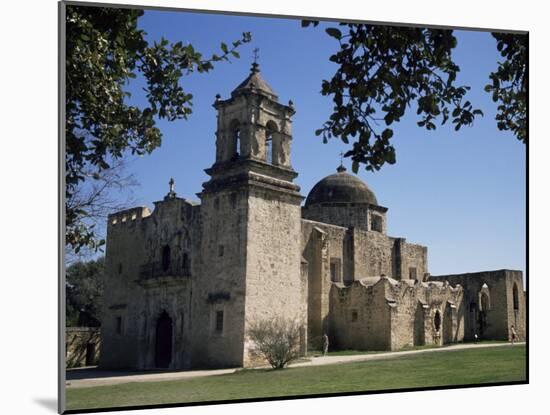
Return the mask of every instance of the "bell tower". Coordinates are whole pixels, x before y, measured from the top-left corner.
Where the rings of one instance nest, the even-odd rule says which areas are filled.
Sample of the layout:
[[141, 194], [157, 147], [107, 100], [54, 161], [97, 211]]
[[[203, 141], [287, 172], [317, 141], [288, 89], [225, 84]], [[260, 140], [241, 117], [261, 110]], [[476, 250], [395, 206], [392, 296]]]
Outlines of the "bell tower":
[[287, 170], [291, 169], [290, 154], [292, 116], [295, 112], [292, 102], [287, 105], [279, 104], [277, 96], [261, 75], [258, 63], [253, 63], [250, 74], [231, 94], [230, 99], [224, 100], [217, 94], [214, 106], [218, 113], [218, 122], [216, 136], [216, 164], [220, 164], [242, 160], [251, 160], [260, 162]]
[[253, 364], [249, 351], [248, 328], [256, 322], [280, 317], [293, 320], [303, 326], [304, 335], [302, 341], [305, 348], [307, 314], [304, 281], [301, 275], [301, 201], [300, 188], [293, 181], [297, 174], [291, 166], [292, 118], [295, 112], [292, 102], [287, 105], [279, 103], [277, 95], [261, 76], [258, 63], [254, 61], [249, 76], [232, 91], [230, 98], [223, 100], [219, 94], [213, 106], [217, 111], [216, 156], [214, 164], [205, 171], [210, 177], [198, 195], [201, 199], [201, 277], [197, 284], [196, 306], [203, 321], [198, 325], [205, 330], [197, 333], [198, 354], [204, 357], [204, 364], [245, 366]]

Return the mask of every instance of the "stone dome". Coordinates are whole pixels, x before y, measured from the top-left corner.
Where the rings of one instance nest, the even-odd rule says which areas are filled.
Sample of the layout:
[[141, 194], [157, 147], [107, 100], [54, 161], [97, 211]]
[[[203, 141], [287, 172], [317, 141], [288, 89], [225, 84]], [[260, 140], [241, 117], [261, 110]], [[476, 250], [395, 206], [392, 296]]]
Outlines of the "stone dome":
[[353, 203], [378, 205], [376, 197], [373, 191], [359, 178], [346, 172], [346, 170], [342, 165], [337, 169], [337, 173], [325, 177], [314, 186], [308, 195], [305, 204], [306, 207], [317, 204], [328, 203]]

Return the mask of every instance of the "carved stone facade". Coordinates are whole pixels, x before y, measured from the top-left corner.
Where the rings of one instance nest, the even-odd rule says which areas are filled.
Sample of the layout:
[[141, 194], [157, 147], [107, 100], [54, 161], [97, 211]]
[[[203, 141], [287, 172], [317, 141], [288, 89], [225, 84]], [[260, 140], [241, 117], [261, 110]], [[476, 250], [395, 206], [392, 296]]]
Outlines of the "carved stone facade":
[[[513, 271], [464, 276], [429, 277], [426, 247], [387, 235], [387, 208], [380, 206], [371, 188], [341, 167], [315, 185], [304, 204], [291, 162], [292, 118], [295, 111], [291, 101], [285, 106], [261, 76], [255, 63], [250, 74], [225, 101], [218, 95], [213, 106], [218, 113], [215, 163], [205, 171], [210, 177], [199, 194], [200, 204], [176, 196], [173, 180], [165, 199], [156, 203], [153, 212], [143, 206], [115, 213], [108, 218], [104, 311], [100, 365], [106, 368], [133, 368], [137, 369], [248, 366], [256, 364], [250, 354], [249, 326], [256, 321], [282, 317], [296, 321], [302, 328], [301, 352], [317, 347], [324, 333], [329, 334], [331, 347], [367, 350], [393, 350], [421, 344], [445, 344], [472, 338], [477, 326], [472, 318], [481, 318], [484, 338], [507, 338], [513, 321], [521, 339], [525, 334], [525, 309], [521, 273]], [[470, 315], [473, 302], [485, 314]]]

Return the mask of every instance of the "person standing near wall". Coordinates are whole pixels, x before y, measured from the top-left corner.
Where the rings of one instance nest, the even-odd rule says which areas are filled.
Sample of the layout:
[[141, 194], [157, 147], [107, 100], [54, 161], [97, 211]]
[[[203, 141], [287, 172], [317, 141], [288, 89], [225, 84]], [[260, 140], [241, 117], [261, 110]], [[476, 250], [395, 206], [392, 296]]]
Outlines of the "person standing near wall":
[[323, 338], [323, 355], [326, 356], [328, 352], [329, 344], [329, 339], [326, 333], [324, 333]]
[[514, 325], [511, 325], [511, 341], [512, 345], [514, 344], [517, 339], [517, 333], [516, 333]]

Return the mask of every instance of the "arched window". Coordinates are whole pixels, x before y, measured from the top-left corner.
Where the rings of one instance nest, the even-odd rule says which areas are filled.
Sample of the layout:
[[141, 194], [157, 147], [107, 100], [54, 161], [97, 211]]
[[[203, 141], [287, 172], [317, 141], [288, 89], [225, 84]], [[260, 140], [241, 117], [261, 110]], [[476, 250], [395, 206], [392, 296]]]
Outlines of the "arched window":
[[277, 125], [273, 121], [269, 121], [266, 125], [265, 132], [265, 154], [266, 158], [265, 159], [267, 163], [276, 164], [275, 144], [274, 140], [275, 138], [275, 134], [277, 131]]
[[434, 326], [436, 331], [439, 331], [441, 327], [441, 316], [439, 311], [437, 310], [434, 317]]
[[238, 157], [240, 154], [241, 129], [241, 128], [238, 120], [233, 120], [230, 127], [231, 133], [231, 144], [233, 149], [234, 149], [232, 157]]
[[241, 130], [239, 129], [235, 129], [233, 134], [235, 145], [235, 155], [238, 156], [240, 155], [240, 146]]
[[481, 296], [481, 309], [484, 313], [485, 312], [489, 311], [489, 298], [487, 294], [486, 293], [482, 293]]
[[513, 291], [513, 306], [514, 310], [519, 310], [519, 297], [517, 285], [514, 282]]
[[167, 271], [169, 269], [170, 265], [171, 255], [170, 248], [167, 244], [162, 248], [161, 263], [162, 269], [163, 271]]
[[266, 161], [269, 163], [273, 164], [273, 145], [272, 134], [268, 135], [267, 133], [266, 135], [265, 145], [266, 149]]

